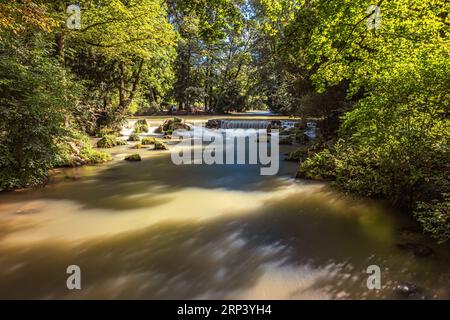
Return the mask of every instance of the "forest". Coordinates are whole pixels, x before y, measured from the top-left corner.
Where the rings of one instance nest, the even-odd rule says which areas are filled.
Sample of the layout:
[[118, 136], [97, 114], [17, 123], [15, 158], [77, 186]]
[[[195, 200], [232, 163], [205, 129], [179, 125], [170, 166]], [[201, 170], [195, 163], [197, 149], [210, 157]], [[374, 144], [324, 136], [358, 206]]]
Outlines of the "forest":
[[302, 151], [297, 178], [330, 181], [339, 189], [352, 195], [386, 200], [412, 215], [426, 231], [440, 243], [450, 239], [449, 142], [450, 70], [450, 2], [445, 0], [332, 0], [79, 0], [75, 8], [70, 0], [1, 0], [0, 5], [0, 192], [44, 184], [51, 168], [108, 161], [110, 156], [89, 143], [91, 137], [101, 137], [118, 131], [126, 118], [132, 115], [152, 115], [175, 109], [184, 114], [223, 114], [253, 110], [269, 110], [274, 113], [303, 118], [320, 119], [322, 135], [318, 141]]

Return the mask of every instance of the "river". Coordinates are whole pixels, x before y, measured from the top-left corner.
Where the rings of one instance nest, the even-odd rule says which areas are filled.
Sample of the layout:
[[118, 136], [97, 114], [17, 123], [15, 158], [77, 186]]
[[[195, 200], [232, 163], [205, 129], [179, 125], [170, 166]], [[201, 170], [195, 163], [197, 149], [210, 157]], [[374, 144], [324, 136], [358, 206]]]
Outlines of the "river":
[[[143, 162], [133, 163], [123, 161], [125, 154], [136, 153], [129, 145], [110, 149], [115, 160], [101, 165], [57, 170], [46, 187], [0, 194], [0, 298], [63, 299], [334, 299], [423, 298], [450, 299], [450, 251], [448, 245], [438, 245], [417, 231], [409, 217], [393, 210], [381, 202], [350, 198], [322, 183], [293, 179], [298, 164], [282, 160], [291, 147], [282, 147], [280, 169], [277, 176], [261, 176], [257, 165], [173, 165], [168, 151], [137, 150], [143, 156]], [[66, 268], [70, 265], [80, 265], [82, 289], [70, 291], [66, 287]], [[366, 268], [375, 264], [381, 268], [381, 290], [368, 290]], [[423, 256], [405, 248], [412, 243], [429, 248], [434, 254]], [[396, 286], [406, 284], [417, 287], [416, 293], [406, 297], [395, 290]]]

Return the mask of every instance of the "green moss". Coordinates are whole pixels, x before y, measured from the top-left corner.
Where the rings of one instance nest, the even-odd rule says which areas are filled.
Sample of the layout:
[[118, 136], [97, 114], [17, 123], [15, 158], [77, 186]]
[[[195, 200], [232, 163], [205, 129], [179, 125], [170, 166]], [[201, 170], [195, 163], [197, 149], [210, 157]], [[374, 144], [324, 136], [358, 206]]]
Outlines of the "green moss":
[[332, 180], [336, 178], [335, 173], [336, 165], [334, 157], [328, 149], [326, 149], [321, 152], [312, 155], [305, 161], [301, 163], [298, 171], [296, 177], [299, 178], [318, 180]]
[[168, 150], [168, 149], [167, 145], [163, 142], [158, 140], [155, 141], [154, 150]]
[[132, 133], [129, 137], [128, 141], [130, 141], [135, 142], [140, 141], [140, 137], [139, 134], [135, 133]]
[[156, 138], [152, 137], [144, 137], [141, 142], [142, 145], [151, 145], [155, 144], [156, 140]]
[[290, 161], [294, 161], [297, 162], [305, 160], [308, 156], [308, 147], [304, 146], [301, 147], [293, 151], [287, 156], [286, 160]]
[[138, 144], [137, 144], [131, 148], [135, 149], [141, 149], [145, 147], [140, 143]]
[[183, 119], [176, 117], [172, 119], [165, 120], [163, 124], [158, 127], [155, 131], [155, 133], [163, 134], [167, 134], [171, 135], [175, 130], [190, 130], [190, 127], [185, 123]]
[[117, 139], [117, 137], [112, 135], [106, 135], [97, 142], [97, 147], [100, 148], [111, 148], [116, 146], [118, 142]]
[[107, 162], [112, 160], [112, 156], [106, 153], [93, 149], [91, 145], [87, 146], [85, 146], [81, 149], [80, 156], [89, 163], [93, 164]]
[[137, 161], [141, 161], [142, 159], [140, 155], [138, 154], [133, 154], [131, 155], [126, 157], [125, 160], [128, 161], [132, 161], [136, 162]]

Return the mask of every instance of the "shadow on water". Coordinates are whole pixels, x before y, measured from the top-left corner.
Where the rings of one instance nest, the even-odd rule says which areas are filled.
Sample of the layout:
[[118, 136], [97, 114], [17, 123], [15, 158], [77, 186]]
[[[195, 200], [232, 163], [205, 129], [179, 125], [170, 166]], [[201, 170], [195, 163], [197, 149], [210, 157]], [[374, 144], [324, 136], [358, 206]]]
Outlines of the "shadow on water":
[[[26, 247], [7, 247], [1, 249], [0, 264], [0, 298], [138, 298], [171, 299], [260, 297], [260, 285], [266, 290], [267, 298], [368, 298], [395, 297], [392, 288], [396, 281], [409, 281], [433, 290], [432, 294], [448, 298], [450, 285], [448, 265], [448, 258], [435, 257], [444, 261], [433, 261], [418, 259], [395, 248], [393, 230], [389, 215], [381, 214], [374, 208], [363, 213], [357, 208], [349, 207], [345, 213], [338, 207], [327, 206], [321, 197], [302, 198], [295, 194], [283, 199], [267, 201], [263, 208], [234, 218], [225, 217], [199, 222], [165, 222], [139, 230], [112, 236], [100, 237], [79, 243], [64, 242], [39, 242]], [[383, 291], [367, 291], [365, 269], [372, 264], [379, 264], [383, 269]], [[80, 265], [82, 272], [82, 291], [70, 292], [65, 288], [66, 278], [65, 269], [72, 264]], [[280, 281], [279, 274], [285, 274]]]
[[[280, 177], [292, 177], [296, 169], [297, 164], [280, 161], [280, 170], [277, 176], [260, 176], [260, 165], [175, 165], [171, 162], [170, 153], [166, 153], [146, 158], [142, 162], [130, 163], [123, 161], [100, 171], [95, 175], [84, 177], [74, 183], [58, 184], [37, 191], [29, 192], [26, 196], [28, 200], [39, 199], [69, 200], [79, 203], [83, 209], [107, 209], [113, 211], [118, 211], [145, 208], [150, 208], [167, 203], [173, 200], [173, 194], [185, 188], [218, 189], [233, 191], [253, 191], [272, 192], [289, 185], [289, 181]], [[8, 201], [23, 201], [22, 195], [8, 195]], [[82, 170], [86, 168], [78, 168], [71, 171], [76, 175], [77, 170]]]

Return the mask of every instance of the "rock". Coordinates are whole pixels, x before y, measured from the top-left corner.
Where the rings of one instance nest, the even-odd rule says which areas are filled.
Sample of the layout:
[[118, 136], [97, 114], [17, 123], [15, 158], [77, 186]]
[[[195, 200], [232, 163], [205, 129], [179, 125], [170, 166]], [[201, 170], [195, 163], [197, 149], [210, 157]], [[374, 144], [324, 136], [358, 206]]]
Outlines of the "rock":
[[408, 283], [401, 283], [394, 287], [394, 292], [401, 296], [405, 297], [409, 297], [416, 294], [418, 292], [418, 288], [414, 284]]
[[168, 150], [168, 148], [166, 144], [161, 141], [157, 140], [154, 145], [154, 150]]
[[189, 131], [191, 129], [189, 125], [188, 125], [180, 118], [174, 117], [176, 118], [166, 120], [166, 121], [156, 129], [155, 133], [166, 134], [171, 135], [174, 131], [179, 130], [185, 130]]
[[208, 120], [205, 126], [207, 127], [205, 128], [212, 129], [220, 129], [220, 122], [216, 120]]
[[73, 154], [78, 155], [80, 154], [80, 149], [75, 142], [71, 141], [69, 141], [67, 142], [72, 151]]
[[106, 135], [97, 142], [97, 147], [100, 148], [111, 148], [117, 145], [117, 140], [116, 136], [110, 135]]
[[135, 133], [132, 133], [129, 137], [128, 141], [135, 142], [140, 141], [140, 137], [139, 134]]
[[128, 161], [134, 162], [141, 161], [142, 159], [140, 155], [138, 154], [133, 154], [131, 155], [126, 157], [125, 160]]
[[405, 251], [407, 251], [412, 252], [415, 256], [420, 257], [430, 257], [435, 255], [435, 253], [433, 249], [427, 246], [417, 243], [407, 242], [409, 243], [401, 243], [397, 244], [397, 247]]

